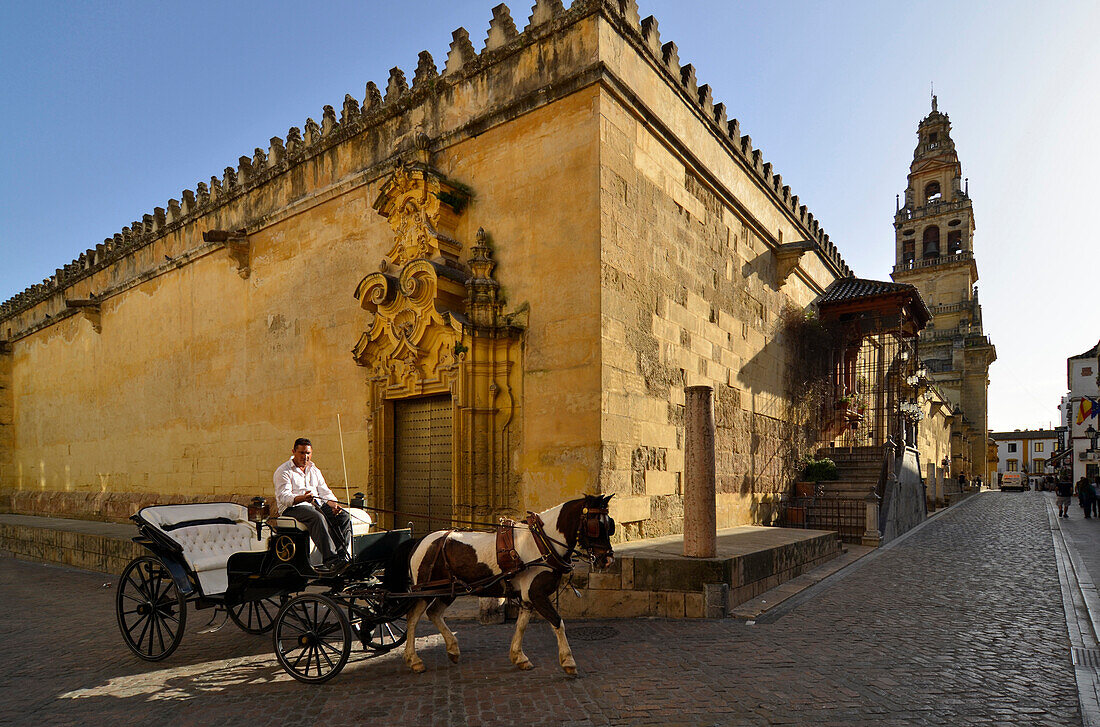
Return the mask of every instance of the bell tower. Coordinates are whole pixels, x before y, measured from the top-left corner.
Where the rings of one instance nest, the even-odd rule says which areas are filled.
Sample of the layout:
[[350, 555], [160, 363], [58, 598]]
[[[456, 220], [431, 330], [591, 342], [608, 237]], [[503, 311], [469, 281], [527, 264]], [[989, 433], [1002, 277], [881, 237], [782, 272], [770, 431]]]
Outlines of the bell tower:
[[938, 110], [937, 98], [933, 95], [931, 113], [920, 122], [903, 205], [899, 199], [894, 219], [896, 256], [892, 279], [916, 286], [933, 317], [920, 336], [920, 356], [935, 383], [955, 405], [952, 441], [952, 476], [960, 471], [971, 477], [980, 474], [985, 482], [990, 482], [987, 452], [988, 426], [988, 368], [996, 358], [995, 348], [983, 331], [981, 307], [978, 300], [978, 275], [974, 247], [975, 224], [972, 204], [952, 137], [949, 117]]

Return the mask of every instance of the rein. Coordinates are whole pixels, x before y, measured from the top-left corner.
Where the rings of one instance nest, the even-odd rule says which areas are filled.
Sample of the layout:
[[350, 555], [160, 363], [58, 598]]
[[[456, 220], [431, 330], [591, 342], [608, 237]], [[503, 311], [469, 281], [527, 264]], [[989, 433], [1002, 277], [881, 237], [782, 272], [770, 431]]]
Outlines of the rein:
[[[434, 518], [424, 515], [367, 506], [357, 506], [337, 500], [333, 500], [343, 507], [356, 507], [360, 509], [372, 512], [399, 516], [422, 520], [442, 520], [442, 518]], [[486, 528], [490, 531], [497, 529], [497, 524], [482, 522], [471, 520], [462, 520], [462, 524], [467, 524], [471, 527], [471, 532], [479, 532], [472, 529], [474, 527]], [[449, 530], [455, 530], [451, 527]]]

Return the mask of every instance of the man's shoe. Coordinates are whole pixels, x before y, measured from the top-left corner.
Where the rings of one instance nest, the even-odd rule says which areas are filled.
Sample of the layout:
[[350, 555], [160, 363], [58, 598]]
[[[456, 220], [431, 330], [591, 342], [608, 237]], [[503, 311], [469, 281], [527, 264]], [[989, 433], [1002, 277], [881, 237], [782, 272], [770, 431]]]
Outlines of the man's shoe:
[[346, 567], [347, 563], [341, 556], [335, 556], [326, 560], [321, 564], [314, 567], [315, 571], [323, 575], [334, 575], [339, 573]]

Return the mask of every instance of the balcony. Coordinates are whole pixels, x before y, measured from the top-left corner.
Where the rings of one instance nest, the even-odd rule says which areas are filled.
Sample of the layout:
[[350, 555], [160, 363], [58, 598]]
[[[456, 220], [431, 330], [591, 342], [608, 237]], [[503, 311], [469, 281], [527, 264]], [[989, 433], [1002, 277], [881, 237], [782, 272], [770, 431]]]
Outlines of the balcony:
[[957, 211], [971, 207], [971, 202], [968, 198], [964, 198], [953, 201], [942, 201], [942, 200], [930, 202], [923, 206], [910, 209], [907, 207], [902, 209], [896, 213], [896, 220], [915, 220], [923, 217], [939, 215]]
[[974, 255], [972, 251], [964, 251], [957, 254], [917, 260], [911, 262], [899, 264], [893, 267], [893, 272], [895, 273], [936, 266], [948, 265], [957, 263], [970, 262], [974, 261]]

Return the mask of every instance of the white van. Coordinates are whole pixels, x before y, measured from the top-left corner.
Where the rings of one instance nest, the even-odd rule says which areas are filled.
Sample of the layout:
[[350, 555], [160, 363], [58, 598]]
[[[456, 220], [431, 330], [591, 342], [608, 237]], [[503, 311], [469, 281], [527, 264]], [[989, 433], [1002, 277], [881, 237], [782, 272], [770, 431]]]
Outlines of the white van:
[[1023, 491], [1028, 489], [1028, 482], [1022, 472], [1007, 472], [1002, 475], [1000, 488], [1002, 491], [1009, 490], [1016, 490]]

